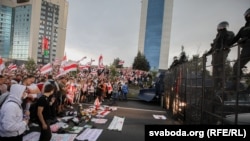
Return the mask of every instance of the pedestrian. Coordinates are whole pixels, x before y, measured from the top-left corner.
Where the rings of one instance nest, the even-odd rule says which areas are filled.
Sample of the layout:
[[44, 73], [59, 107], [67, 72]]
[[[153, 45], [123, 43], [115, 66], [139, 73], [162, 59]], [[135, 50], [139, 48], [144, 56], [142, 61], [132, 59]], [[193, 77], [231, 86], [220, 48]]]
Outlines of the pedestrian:
[[227, 28], [229, 27], [229, 23], [227, 21], [223, 21], [219, 23], [217, 27], [217, 32], [216, 36], [211, 45], [211, 49], [206, 53], [204, 55], [206, 56], [210, 54], [212, 54], [212, 62], [213, 70], [214, 88], [216, 90], [218, 90], [224, 87], [223, 84], [224, 84], [223, 77], [224, 79], [223, 73], [224, 75], [225, 70], [224, 70], [227, 57], [230, 51], [230, 47], [229, 44], [232, 40], [235, 35], [234, 34], [232, 31], [228, 31]]
[[95, 88], [93, 80], [90, 80], [88, 84], [87, 92], [88, 94], [87, 93], [87, 98], [88, 102], [91, 102], [92, 98], [94, 98], [94, 90]]
[[[231, 43], [229, 44], [231, 45], [235, 44], [237, 42], [238, 44], [241, 48], [241, 52], [239, 57], [236, 61], [233, 66], [233, 70], [234, 82], [235, 84], [238, 69], [241, 71], [240, 72], [240, 77], [239, 75], [240, 79], [242, 75], [243, 74], [242, 69], [248, 63], [250, 59], [250, 7], [249, 10], [248, 8], [244, 14], [244, 15], [246, 22], [244, 26], [240, 28], [240, 29], [234, 38], [233, 38]], [[239, 68], [238, 68], [238, 64], [239, 64]]]
[[54, 101], [53, 105], [50, 106], [51, 113], [51, 117], [54, 121], [55, 122], [57, 121], [56, 116], [58, 115], [60, 98], [61, 97], [60, 88], [58, 84], [57, 79], [56, 81], [53, 77], [53, 75], [48, 75], [48, 78], [46, 82], [44, 83], [42, 92], [44, 93], [45, 86], [49, 84], [52, 84], [54, 87], [54, 91], [53, 91], [54, 93], [49, 97], [50, 101], [51, 99], [55, 99], [55, 103]]
[[116, 103], [118, 96], [119, 85], [117, 80], [115, 80], [112, 87], [113, 87], [112, 96], [112, 101], [111, 105], [117, 104]]
[[38, 122], [41, 132], [40, 136], [39, 141], [50, 141], [51, 137], [52, 137], [52, 133], [50, 128], [51, 114], [51, 107], [55, 101], [55, 98], [50, 99], [50, 96], [53, 95], [55, 88], [53, 84], [46, 84], [44, 88], [44, 92], [42, 96], [38, 99], [37, 104], [37, 110]]
[[129, 91], [128, 87], [128, 83], [126, 81], [122, 86], [122, 100], [128, 101], [127, 100], [127, 95]]
[[26, 115], [25, 115], [21, 105], [22, 104], [22, 100], [27, 96], [26, 90], [26, 86], [18, 84], [13, 84], [10, 88], [10, 93], [8, 97], [4, 103], [3, 104], [0, 111], [0, 140], [3, 141], [22, 141], [23, 135], [28, 128], [29, 119], [25, 117], [29, 117], [29, 113], [26, 112]]
[[59, 104], [58, 113], [60, 117], [62, 114], [63, 114], [65, 106], [66, 106], [66, 101], [65, 103], [66, 99], [67, 89], [66, 84], [68, 80], [67, 79], [65, 76], [63, 76], [59, 78], [59, 82], [58, 83], [60, 90], [60, 97], [58, 102]]

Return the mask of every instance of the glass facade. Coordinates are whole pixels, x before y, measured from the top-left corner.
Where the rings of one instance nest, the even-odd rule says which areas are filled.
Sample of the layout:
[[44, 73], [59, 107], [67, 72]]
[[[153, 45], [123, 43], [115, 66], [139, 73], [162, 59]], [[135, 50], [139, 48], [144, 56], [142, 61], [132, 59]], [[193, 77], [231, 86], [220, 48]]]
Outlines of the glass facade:
[[12, 32], [11, 33], [12, 27], [11, 29], [12, 23], [12, 14], [13, 12], [11, 7], [3, 6], [5, 5], [0, 5], [0, 56], [4, 58], [9, 58], [9, 54], [11, 49], [11, 44], [12, 40], [11, 36]]
[[164, 0], [148, 0], [147, 17], [145, 34], [144, 49], [144, 54], [146, 58], [149, 62], [151, 69], [157, 69], [159, 68], [160, 54], [161, 45], [162, 33], [163, 24], [164, 8]]
[[30, 5], [25, 5], [21, 6], [15, 7], [14, 26], [13, 43], [13, 49], [11, 54], [11, 58], [13, 59], [22, 60], [27, 60], [29, 56], [29, 47], [30, 41], [29, 43], [30, 37], [30, 32], [31, 14], [32, 9], [31, 11], [32, 6]]

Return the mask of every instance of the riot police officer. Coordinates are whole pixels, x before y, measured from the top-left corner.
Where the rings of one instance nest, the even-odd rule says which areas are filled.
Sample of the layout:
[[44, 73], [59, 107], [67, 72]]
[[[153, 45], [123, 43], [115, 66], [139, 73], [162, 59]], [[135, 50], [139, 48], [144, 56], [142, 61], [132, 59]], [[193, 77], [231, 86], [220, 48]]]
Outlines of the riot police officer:
[[211, 45], [211, 49], [206, 53], [203, 55], [207, 55], [212, 54], [212, 62], [213, 70], [214, 88], [217, 90], [223, 87], [223, 75], [226, 59], [230, 51], [230, 47], [229, 44], [232, 40], [235, 34], [231, 31], [228, 31], [227, 28], [229, 27], [229, 23], [226, 21], [221, 21], [217, 26], [217, 33], [216, 37]]
[[[240, 70], [240, 77], [239, 75], [240, 79], [242, 75], [242, 68], [249, 62], [250, 58], [250, 7], [249, 10], [248, 8], [244, 14], [245, 20], [246, 20], [246, 24], [242, 27], [241, 27], [239, 31], [233, 39], [231, 43], [229, 44], [231, 45], [235, 44], [237, 41], [238, 45], [242, 48], [239, 58], [236, 61], [233, 66], [233, 72], [234, 78], [236, 78], [237, 72], [238, 69]], [[240, 64], [240, 68], [239, 69], [238, 66], [238, 64]]]

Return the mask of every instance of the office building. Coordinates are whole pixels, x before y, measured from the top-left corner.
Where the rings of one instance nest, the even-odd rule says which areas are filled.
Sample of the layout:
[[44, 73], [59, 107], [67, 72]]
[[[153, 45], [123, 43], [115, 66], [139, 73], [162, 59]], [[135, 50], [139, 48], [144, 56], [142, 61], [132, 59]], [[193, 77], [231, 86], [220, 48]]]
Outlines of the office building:
[[168, 60], [170, 44], [171, 27], [172, 19], [173, 4], [173, 0], [142, 0], [141, 14], [140, 23], [140, 29], [139, 36], [138, 51], [145, 55], [146, 58], [149, 62], [151, 68], [149, 69], [154, 70], [167, 70], [168, 68]]
[[[29, 57], [33, 59], [39, 64], [45, 64], [49, 62], [53, 62], [57, 58], [62, 58], [64, 54], [65, 47], [66, 33], [67, 22], [68, 6], [68, 0], [5, 0], [1, 0], [0, 5], [0, 40], [3, 42], [0, 42], [0, 50], [3, 50], [4, 52], [0, 51], [0, 55], [10, 59], [21, 60], [27, 61]], [[42, 43], [44, 38], [48, 39], [48, 49], [49, 55], [43, 55], [42, 48]], [[8, 52], [8, 56], [7, 57], [6, 52]], [[4, 30], [2, 29], [4, 26]]]

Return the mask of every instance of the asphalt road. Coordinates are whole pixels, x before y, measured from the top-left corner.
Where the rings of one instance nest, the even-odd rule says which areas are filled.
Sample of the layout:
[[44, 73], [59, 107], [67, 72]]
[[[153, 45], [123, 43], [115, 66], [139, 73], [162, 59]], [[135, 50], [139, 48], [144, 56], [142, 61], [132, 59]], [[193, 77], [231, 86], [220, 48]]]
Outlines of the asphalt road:
[[[89, 123], [96, 129], [103, 129], [102, 133], [101, 134], [96, 141], [144, 141], [145, 139], [145, 125], [155, 124], [160, 125], [177, 125], [181, 124], [179, 122], [172, 119], [167, 115], [167, 111], [158, 104], [152, 103], [154, 102], [149, 102], [134, 100], [130, 100], [126, 101], [117, 101], [115, 105], [112, 106], [117, 107], [117, 110], [113, 110], [103, 118], [108, 119], [106, 123], [104, 124], [99, 124], [91, 122]], [[112, 121], [112, 120], [114, 116], [123, 117], [125, 117], [124, 123], [122, 129], [122, 131], [119, 131], [109, 130], [108, 127]], [[164, 120], [162, 119], [154, 119], [153, 114], [158, 115], [163, 115], [167, 117], [168, 118]], [[83, 108], [89, 107], [89, 106], [93, 105], [93, 102], [89, 103], [82, 103]], [[100, 105], [108, 105], [112, 102], [106, 100]], [[30, 132], [40, 129], [37, 127], [33, 127], [35, 128], [29, 128], [32, 129], [28, 132]], [[79, 126], [83, 126], [87, 123], [83, 122], [79, 124]], [[77, 105], [74, 105], [75, 109], [73, 110], [76, 110]], [[76, 138], [75, 141], [77, 141]]]
[[[105, 118], [109, 119], [108, 120], [107, 123], [103, 124], [94, 124], [94, 126], [98, 129], [103, 129], [102, 133], [99, 137], [97, 141], [109, 141], [113, 140], [113, 141], [117, 140], [122, 141], [144, 141], [145, 139], [145, 131], [144, 129], [145, 125], [153, 124], [168, 125], [178, 125], [179, 123], [169, 117], [168, 116], [166, 110], [164, 109], [159, 105], [151, 102], [137, 101], [132, 100], [134, 101], [129, 100], [131, 101], [118, 101], [115, 106], [118, 110], [110, 112]], [[125, 120], [123, 126], [122, 131], [117, 131], [109, 130], [107, 129], [112, 120], [114, 116], [125, 117]], [[167, 117], [167, 119], [165, 120], [159, 119], [155, 119], [153, 118], [153, 114], [158, 115], [163, 115]], [[109, 103], [109, 102], [103, 102], [102, 105], [110, 104]], [[88, 103], [83, 105], [88, 106]]]

